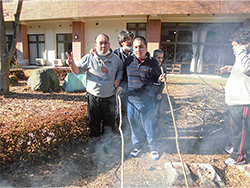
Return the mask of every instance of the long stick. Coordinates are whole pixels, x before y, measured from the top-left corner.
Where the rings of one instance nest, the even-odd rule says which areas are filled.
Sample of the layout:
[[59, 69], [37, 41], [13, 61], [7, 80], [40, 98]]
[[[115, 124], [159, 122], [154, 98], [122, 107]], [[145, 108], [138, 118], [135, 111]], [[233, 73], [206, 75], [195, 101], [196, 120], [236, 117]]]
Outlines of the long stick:
[[123, 174], [124, 170], [124, 138], [122, 128], [122, 117], [121, 106], [121, 102], [120, 95], [117, 95], [119, 106], [119, 118], [120, 116], [119, 123], [119, 129], [121, 137], [121, 146], [122, 144], [121, 149], [121, 188], [123, 188], [124, 178], [124, 172]]
[[[180, 153], [179, 146], [178, 137], [178, 133], [175, 119], [174, 115], [174, 111], [172, 105], [170, 97], [167, 86], [167, 82], [165, 76], [163, 77], [166, 90], [167, 94], [168, 101], [170, 106], [171, 115], [172, 115], [173, 124], [175, 129], [176, 139], [176, 144], [177, 150], [181, 163], [184, 176], [186, 185], [187, 188], [189, 187], [188, 184], [186, 172], [184, 166], [183, 160], [181, 155]], [[161, 66], [161, 71], [163, 75], [165, 74], [162, 67]]]

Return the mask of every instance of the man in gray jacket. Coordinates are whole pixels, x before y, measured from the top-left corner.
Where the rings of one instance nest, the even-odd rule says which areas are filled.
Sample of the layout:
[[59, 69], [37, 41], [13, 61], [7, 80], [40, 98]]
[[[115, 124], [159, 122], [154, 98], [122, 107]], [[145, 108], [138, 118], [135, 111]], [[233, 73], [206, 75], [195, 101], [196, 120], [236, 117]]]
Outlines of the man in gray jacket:
[[[90, 137], [100, 137], [104, 132], [104, 127], [109, 126], [114, 130], [115, 123], [116, 107], [116, 100], [115, 93], [120, 91], [119, 85], [122, 78], [123, 70], [123, 64], [119, 57], [113, 53], [110, 47], [109, 37], [105, 34], [98, 34], [95, 39], [95, 50], [94, 55], [90, 54], [85, 55], [80, 61], [76, 62], [74, 61], [73, 56], [66, 53], [68, 58], [66, 62], [71, 67], [72, 73], [79, 74], [87, 72], [87, 85], [86, 89], [87, 91], [88, 113], [90, 124]], [[101, 124], [103, 125], [101, 128]]]
[[241, 29], [232, 35], [231, 40], [232, 42], [233, 50], [235, 57], [235, 62], [233, 66], [229, 66], [227, 65], [221, 68], [221, 72], [231, 71], [231, 73], [226, 84], [225, 91], [225, 101], [229, 108], [229, 127], [230, 139], [233, 146], [233, 150], [231, 154], [230, 153], [230, 158], [224, 161], [225, 165], [232, 166], [238, 164], [242, 164], [246, 163], [246, 155], [249, 145], [249, 141], [250, 115], [249, 116], [250, 108], [250, 55], [249, 51], [250, 41], [250, 30], [245, 30]]

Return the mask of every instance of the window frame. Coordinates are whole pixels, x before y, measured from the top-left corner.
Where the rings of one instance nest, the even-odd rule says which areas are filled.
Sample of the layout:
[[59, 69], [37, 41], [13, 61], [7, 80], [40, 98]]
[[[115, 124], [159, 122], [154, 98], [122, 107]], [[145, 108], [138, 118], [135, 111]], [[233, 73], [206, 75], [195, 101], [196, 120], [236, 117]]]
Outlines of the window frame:
[[[183, 45], [198, 45], [198, 49], [197, 50], [199, 55], [199, 47], [204, 44], [204, 49], [203, 56], [204, 56], [206, 47], [218, 47], [219, 49], [219, 57], [217, 62], [214, 62], [214, 65], [218, 65], [219, 66], [226, 63], [224, 61], [225, 57], [225, 55], [221, 52], [229, 50], [225, 48], [227, 48], [231, 47], [231, 45], [228, 39], [229, 34], [230, 32], [230, 36], [237, 30], [236, 26], [242, 27], [243, 23], [242, 22], [222, 23], [185, 23], [186, 25], [190, 24], [189, 27], [182, 27], [178, 26], [184, 23], [172, 23], [164, 22], [163, 21], [162, 25], [160, 46], [162, 49], [167, 48], [167, 45], [173, 45], [174, 47], [173, 51], [174, 55], [173, 54], [174, 57], [170, 60], [168, 62], [173, 64], [182, 63], [187, 64], [189, 63], [182, 61], [180, 62], [176, 59], [178, 59], [177, 54], [177, 50], [178, 46]], [[197, 31], [198, 33], [198, 38], [197, 42], [182, 42], [178, 41], [178, 35], [180, 31], [192, 31], [190, 32]], [[213, 32], [219, 32], [221, 35], [221, 40], [219, 41], [212, 41], [207, 42], [207, 37], [205, 42], [201, 42], [200, 37], [202, 31]], [[175, 31], [176, 33], [175, 40], [173, 41], [163, 41], [165, 37], [167, 37], [168, 36], [163, 34], [170, 31]], [[170, 49], [170, 53], [172, 51], [171, 50], [172, 46]], [[231, 28], [233, 25], [233, 29]]]
[[[37, 59], [38, 58], [43, 58], [43, 54], [38, 53], [40, 52], [39, 47], [40, 45], [38, 44], [44, 44], [45, 47], [45, 34], [29, 34], [28, 37], [28, 41], [29, 57], [29, 62], [31, 62], [30, 64], [36, 64], [36, 62], [32, 62], [31, 61], [30, 45], [31, 44], [36, 44]], [[36, 37], [36, 40], [34, 41], [30, 40], [30, 36], [31, 37], [34, 36]], [[44, 40], [39, 40], [39, 36], [43, 36], [44, 38]]]
[[[65, 49], [70, 49], [67, 45], [70, 45], [71, 46], [71, 52], [72, 50], [72, 33], [57, 33], [56, 36], [56, 58], [59, 59], [65, 59], [65, 57], [63, 58], [64, 57], [60, 57], [58, 50], [59, 49], [58, 45], [59, 43], [63, 43], [64, 49], [64, 54], [66, 51]], [[61, 36], [59, 35], [64, 36], [64, 41], [59, 41], [59, 36]], [[69, 35], [71, 38], [71, 40], [67, 40], [68, 38]], [[69, 51], [68, 53], [70, 53]]]
[[[127, 30], [133, 33], [135, 35], [133, 36], [138, 36], [140, 32], [141, 31], [145, 32], [145, 36], [142, 36], [146, 38], [146, 31], [147, 23], [143, 22], [140, 23], [130, 22], [131, 23], [127, 23]], [[135, 27], [131, 27], [132, 24], [135, 24]], [[140, 27], [141, 24], [143, 24], [143, 27]]]

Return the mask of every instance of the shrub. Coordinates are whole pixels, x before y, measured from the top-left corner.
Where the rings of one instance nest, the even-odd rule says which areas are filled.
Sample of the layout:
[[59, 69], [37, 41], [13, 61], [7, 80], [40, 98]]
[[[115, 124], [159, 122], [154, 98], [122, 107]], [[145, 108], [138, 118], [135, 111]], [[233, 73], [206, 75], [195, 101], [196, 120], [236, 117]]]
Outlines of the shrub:
[[67, 75], [67, 74], [72, 72], [70, 68], [53, 68], [53, 71], [56, 73], [59, 80], [64, 80]]
[[87, 126], [88, 121], [87, 116], [86, 106], [73, 109], [62, 109], [56, 113], [49, 115], [23, 119], [21, 122], [16, 122], [0, 123], [0, 163], [5, 164], [5, 163], [22, 159], [31, 160], [39, 158], [48, 158], [52, 154], [59, 152], [68, 144], [77, 143], [88, 140], [89, 136], [89, 132]]
[[18, 77], [15, 75], [10, 75], [9, 78], [9, 82], [10, 80], [9, 85], [14, 86], [18, 85]]
[[28, 79], [23, 70], [24, 69], [10, 69], [10, 75], [14, 75], [20, 80], [27, 80]]

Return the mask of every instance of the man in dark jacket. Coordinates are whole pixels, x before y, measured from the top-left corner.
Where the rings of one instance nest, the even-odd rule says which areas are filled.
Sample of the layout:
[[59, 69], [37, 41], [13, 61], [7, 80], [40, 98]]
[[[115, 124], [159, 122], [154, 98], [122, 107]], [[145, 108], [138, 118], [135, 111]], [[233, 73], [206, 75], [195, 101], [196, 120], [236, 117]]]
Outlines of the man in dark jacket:
[[[133, 45], [133, 41], [134, 35], [133, 33], [126, 30], [122, 30], [119, 34], [118, 37], [118, 41], [120, 46], [121, 47], [113, 51], [115, 52], [113, 53], [117, 54], [124, 64], [127, 57], [131, 55], [132, 53]], [[126, 87], [124, 88], [123, 89], [121, 95], [120, 93], [121, 101], [122, 120], [122, 127], [123, 131], [126, 131], [128, 127], [127, 123], [126, 125], [127, 119], [127, 114], [126, 116], [127, 106], [127, 87]], [[117, 120], [118, 124], [120, 119], [120, 118], [118, 113]]]
[[[162, 101], [162, 95], [164, 88], [164, 84], [165, 86], [164, 82], [161, 82], [160, 85], [160, 90], [157, 96], [156, 101], [156, 126], [157, 126], [160, 116], [161, 105]], [[160, 67], [162, 67], [165, 74], [167, 71], [166, 64], [164, 62], [164, 53], [161, 49], [157, 49], [155, 50], [154, 50], [153, 54], [153, 58], [155, 58], [158, 62]]]
[[150, 57], [150, 55], [147, 51], [147, 43], [144, 37], [139, 36], [134, 39], [133, 44], [133, 55], [128, 57], [125, 62], [124, 73], [123, 80], [127, 80], [128, 90], [128, 99], [127, 110], [128, 120], [130, 124], [131, 132], [131, 137], [132, 143], [134, 147], [130, 154], [131, 157], [137, 157], [141, 150], [142, 146], [142, 141], [145, 134], [148, 142], [148, 145], [151, 151], [151, 156], [153, 160], [159, 160], [159, 155], [157, 151], [157, 140], [155, 120], [155, 102], [156, 96], [159, 91], [159, 87], [154, 84], [159, 82], [159, 77], [161, 73], [159, 65], [156, 59]]

